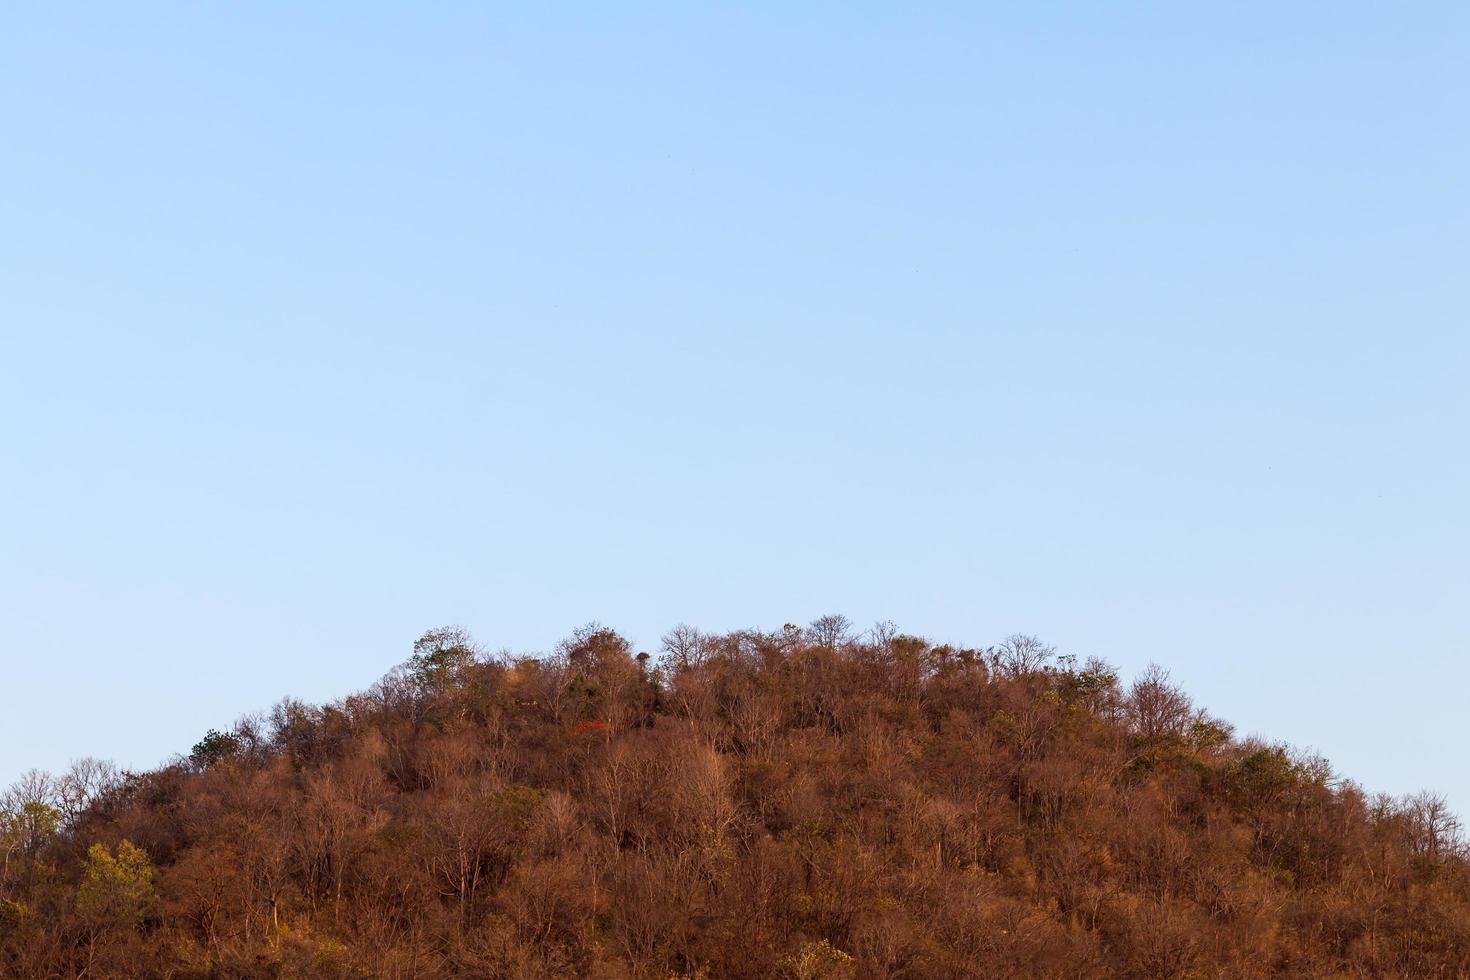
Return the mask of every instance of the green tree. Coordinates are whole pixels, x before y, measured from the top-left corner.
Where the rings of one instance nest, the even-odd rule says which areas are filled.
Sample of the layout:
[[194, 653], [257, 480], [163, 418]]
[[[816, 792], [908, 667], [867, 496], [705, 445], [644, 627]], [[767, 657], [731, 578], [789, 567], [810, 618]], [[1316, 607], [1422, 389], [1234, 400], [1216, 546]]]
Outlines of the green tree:
[[193, 746], [189, 759], [196, 769], [206, 769], [220, 761], [234, 755], [241, 747], [242, 740], [238, 735], [231, 733], [223, 733], [211, 728], [200, 741]]
[[44, 802], [29, 800], [10, 808], [0, 808], [0, 882], [10, 872], [13, 863], [18, 861], [26, 868], [34, 863], [44, 848], [54, 841], [60, 829], [62, 816], [59, 810]]
[[405, 665], [409, 677], [423, 690], [430, 690], [443, 685], [475, 660], [474, 644], [466, 632], [456, 627], [446, 627], [428, 631], [414, 643], [413, 654]]
[[99, 923], [128, 928], [138, 925], [152, 911], [157, 899], [153, 883], [154, 869], [143, 850], [125, 839], [119, 843], [115, 855], [99, 842], [91, 846], [83, 863], [83, 877], [77, 893], [77, 909], [82, 916]]

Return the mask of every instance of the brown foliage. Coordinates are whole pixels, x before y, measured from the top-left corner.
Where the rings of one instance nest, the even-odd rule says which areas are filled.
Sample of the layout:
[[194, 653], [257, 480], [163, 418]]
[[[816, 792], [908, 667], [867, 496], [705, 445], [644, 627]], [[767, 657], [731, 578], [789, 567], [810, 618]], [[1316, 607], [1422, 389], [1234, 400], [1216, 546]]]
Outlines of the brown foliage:
[[858, 639], [845, 618], [829, 615], [804, 628], [710, 636], [683, 625], [667, 635], [658, 668], [610, 629], [589, 625], [544, 659], [487, 657], [458, 629], [425, 633], [408, 663], [368, 691], [321, 708], [290, 701], [225, 733], [211, 732], [174, 766], [130, 775], [89, 760], [58, 780], [33, 772], [0, 801], [0, 975], [22, 977], [828, 977], [1452, 977], [1470, 975], [1470, 875], [1460, 823], [1433, 794], [1392, 801], [1335, 781], [1323, 760], [1233, 737], [1152, 667], [1125, 690], [1107, 664], [1063, 658], [1035, 638], [1017, 635], [986, 651], [936, 646], [883, 624]]

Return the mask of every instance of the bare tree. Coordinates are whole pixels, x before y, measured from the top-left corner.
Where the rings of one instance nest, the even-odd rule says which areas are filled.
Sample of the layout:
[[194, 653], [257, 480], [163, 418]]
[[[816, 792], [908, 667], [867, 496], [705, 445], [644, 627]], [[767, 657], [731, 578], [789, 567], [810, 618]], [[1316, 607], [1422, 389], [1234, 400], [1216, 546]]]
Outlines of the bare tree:
[[1411, 849], [1415, 855], [1436, 863], [1459, 851], [1463, 844], [1461, 821], [1451, 810], [1446, 799], [1440, 794], [1428, 791], [1422, 791], [1404, 798], [1400, 810], [1404, 818]]
[[91, 757], [84, 757], [73, 762], [66, 773], [55, 781], [55, 798], [57, 807], [68, 825], [72, 824], [93, 801], [119, 784], [122, 777], [116, 765], [112, 762]]
[[886, 649], [899, 634], [899, 629], [896, 623], [890, 620], [882, 620], [875, 623], [868, 633], [873, 644], [879, 648]]
[[686, 669], [701, 662], [705, 655], [708, 644], [707, 636], [695, 627], [680, 623], [662, 636], [661, 647], [665, 654], [668, 667], [675, 669]]
[[1016, 633], [1005, 638], [993, 652], [993, 663], [998, 672], [1011, 676], [1021, 676], [1039, 671], [1055, 656], [1056, 648], [1046, 644], [1034, 635]]
[[1169, 672], [1156, 664], [1150, 664], [1132, 685], [1126, 702], [1126, 712], [1131, 727], [1136, 734], [1149, 741], [1171, 736], [1181, 736], [1188, 731], [1192, 718], [1192, 707], [1189, 699], [1181, 690], [1169, 683]]
[[828, 614], [812, 621], [806, 632], [813, 641], [829, 648], [834, 648], [848, 639], [851, 628], [851, 622], [847, 617], [839, 614]]

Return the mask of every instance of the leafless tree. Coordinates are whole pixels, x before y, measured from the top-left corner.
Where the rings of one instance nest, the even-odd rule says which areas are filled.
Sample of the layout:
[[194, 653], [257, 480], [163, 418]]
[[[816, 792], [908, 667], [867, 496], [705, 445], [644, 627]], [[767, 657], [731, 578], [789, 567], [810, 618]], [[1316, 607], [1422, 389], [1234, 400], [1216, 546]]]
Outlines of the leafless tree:
[[993, 663], [998, 672], [1012, 677], [1021, 676], [1039, 671], [1055, 656], [1056, 648], [1046, 644], [1034, 635], [1016, 633], [1005, 638], [994, 650]]
[[703, 661], [708, 644], [706, 635], [695, 627], [681, 623], [662, 636], [661, 648], [665, 652], [668, 667], [675, 669], [686, 669]]
[[889, 619], [876, 622], [869, 632], [870, 639], [875, 646], [885, 649], [900, 633], [898, 625]]
[[839, 614], [828, 614], [814, 620], [810, 623], [806, 632], [813, 641], [829, 648], [834, 648], [847, 640], [851, 630], [851, 622], [847, 617]]
[[1411, 848], [1416, 855], [1437, 863], [1445, 857], [1459, 851], [1463, 845], [1461, 821], [1451, 810], [1445, 797], [1438, 793], [1422, 791], [1404, 798], [1400, 810], [1405, 820]]
[[1151, 742], [1169, 736], [1181, 736], [1188, 730], [1192, 717], [1192, 706], [1188, 697], [1178, 688], [1169, 682], [1169, 673], [1157, 664], [1150, 664], [1135, 681], [1130, 690], [1126, 706], [1127, 716], [1134, 733]]
[[56, 806], [69, 826], [97, 798], [117, 786], [121, 780], [121, 773], [113, 762], [89, 757], [84, 757], [73, 762], [66, 773], [54, 781]]

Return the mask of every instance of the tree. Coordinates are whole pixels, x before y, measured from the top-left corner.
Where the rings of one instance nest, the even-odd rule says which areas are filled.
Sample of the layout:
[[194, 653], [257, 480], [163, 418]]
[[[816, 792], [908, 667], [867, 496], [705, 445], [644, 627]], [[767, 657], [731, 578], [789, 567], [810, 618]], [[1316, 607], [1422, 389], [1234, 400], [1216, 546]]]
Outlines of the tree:
[[413, 644], [413, 653], [405, 665], [408, 674], [422, 691], [429, 691], [451, 680], [476, 659], [477, 653], [473, 641], [465, 631], [457, 627], [450, 626], [427, 631]]
[[25, 773], [0, 799], [0, 868], [7, 877], [13, 866], [22, 866], [28, 879], [40, 856], [56, 839], [64, 824], [64, 812], [60, 809], [57, 782], [47, 773], [33, 769]]
[[54, 840], [62, 823], [61, 811], [46, 803], [37, 801], [26, 801], [13, 810], [0, 810], [0, 849], [3, 853], [3, 870], [8, 876], [13, 859], [19, 859], [28, 866], [32, 865], [44, 848]]
[[679, 670], [687, 669], [703, 660], [708, 645], [706, 636], [700, 630], [683, 623], [681, 623], [662, 636], [661, 647], [666, 656], [667, 666], [672, 669]]
[[614, 630], [592, 621], [578, 629], [559, 645], [559, 650], [572, 667], [591, 676], [606, 677], [610, 675], [620, 678], [627, 676], [632, 665], [632, 653], [630, 644]]
[[82, 869], [83, 877], [77, 893], [77, 912], [87, 920], [123, 929], [135, 927], [154, 909], [157, 899], [153, 882], [154, 870], [145, 853], [125, 838], [118, 844], [115, 856], [101, 843], [94, 843], [88, 850]]
[[833, 649], [848, 639], [851, 631], [851, 622], [847, 617], [839, 614], [828, 614], [813, 620], [809, 625], [807, 633], [815, 643]]
[[1012, 677], [1022, 676], [1039, 671], [1052, 659], [1056, 652], [1055, 647], [1046, 644], [1033, 635], [1017, 633], [1005, 638], [993, 653], [993, 662], [998, 671]]
[[1422, 791], [1405, 798], [1400, 809], [1406, 825], [1411, 849], [1416, 856], [1436, 864], [1460, 849], [1463, 843], [1461, 820], [1450, 810], [1447, 800], [1440, 794], [1427, 791]]
[[55, 795], [57, 808], [61, 811], [64, 820], [69, 826], [97, 799], [117, 788], [122, 782], [122, 774], [114, 763], [89, 756], [73, 761], [66, 773], [55, 782]]
[[190, 753], [189, 762], [196, 769], [201, 771], [235, 754], [241, 748], [241, 739], [232, 733], [222, 733], [211, 728], [200, 741], [194, 745]]
[[1183, 736], [1189, 731], [1193, 719], [1191, 701], [1182, 691], [1169, 682], [1169, 673], [1157, 664], [1150, 664], [1131, 686], [1127, 701], [1126, 710], [1133, 732], [1146, 742], [1155, 742], [1163, 738]]
[[896, 623], [890, 620], [882, 620], [875, 623], [868, 632], [873, 644], [880, 648], [885, 648], [896, 638], [900, 635], [900, 631]]

